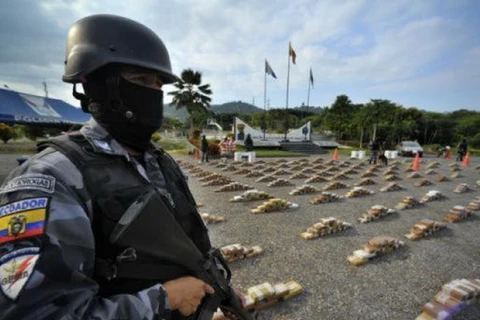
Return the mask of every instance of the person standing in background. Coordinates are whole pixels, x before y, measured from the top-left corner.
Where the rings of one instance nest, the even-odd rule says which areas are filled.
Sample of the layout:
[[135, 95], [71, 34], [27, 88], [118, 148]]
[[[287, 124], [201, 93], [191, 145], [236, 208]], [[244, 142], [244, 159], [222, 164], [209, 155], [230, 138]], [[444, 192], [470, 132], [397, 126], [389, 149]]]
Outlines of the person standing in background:
[[468, 147], [466, 139], [463, 139], [461, 143], [458, 145], [457, 150], [458, 155], [457, 156], [457, 161], [463, 161], [464, 156], [465, 156], [468, 151]]
[[244, 143], [246, 151], [249, 152], [253, 150], [253, 141], [250, 134], [247, 134], [247, 136]]
[[204, 162], [208, 162], [208, 142], [205, 135], [203, 135], [202, 138], [201, 145], [202, 157], [201, 161]]
[[229, 153], [229, 157], [233, 159], [236, 151], [236, 141], [234, 137], [231, 137], [229, 140], [228, 147]]
[[379, 153], [380, 146], [377, 140], [375, 138], [369, 145], [369, 147], [371, 151], [369, 162], [369, 164], [372, 164], [372, 162], [376, 165]]
[[225, 157], [228, 158], [229, 152], [229, 142], [227, 137], [223, 137], [225, 138], [219, 143], [220, 150], [220, 154], [221, 158]]

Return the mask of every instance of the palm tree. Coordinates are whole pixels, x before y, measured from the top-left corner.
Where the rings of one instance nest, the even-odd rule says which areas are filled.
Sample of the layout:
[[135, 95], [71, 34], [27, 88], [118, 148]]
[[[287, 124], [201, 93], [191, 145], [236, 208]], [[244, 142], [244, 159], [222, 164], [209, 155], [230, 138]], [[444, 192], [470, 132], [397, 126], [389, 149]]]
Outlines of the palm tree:
[[185, 108], [190, 116], [191, 133], [193, 136], [194, 122], [195, 115], [201, 114], [210, 113], [210, 105], [211, 99], [209, 95], [213, 94], [209, 84], [202, 84], [202, 75], [200, 72], [189, 69], [184, 69], [181, 74], [181, 78], [173, 84], [177, 90], [167, 94], [173, 96], [172, 104], [178, 109]]

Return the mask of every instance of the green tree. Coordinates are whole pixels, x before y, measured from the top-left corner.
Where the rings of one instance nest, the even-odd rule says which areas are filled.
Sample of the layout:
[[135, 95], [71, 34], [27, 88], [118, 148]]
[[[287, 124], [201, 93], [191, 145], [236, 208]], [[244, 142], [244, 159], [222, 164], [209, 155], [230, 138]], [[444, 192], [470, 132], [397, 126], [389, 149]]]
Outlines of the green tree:
[[5, 144], [11, 139], [15, 137], [15, 135], [14, 128], [11, 127], [4, 123], [0, 123], [0, 138], [4, 143]]
[[205, 113], [209, 113], [211, 100], [210, 96], [212, 92], [209, 84], [202, 84], [202, 75], [200, 72], [187, 69], [182, 71], [180, 79], [173, 84], [177, 90], [169, 93], [169, 95], [173, 96], [172, 104], [178, 109], [185, 108], [190, 116], [190, 127], [192, 135], [193, 135], [195, 117], [198, 118], [198, 114]]
[[335, 101], [329, 109], [327, 110], [325, 118], [325, 123], [328, 128], [336, 134], [337, 138], [341, 140], [347, 138], [353, 126], [352, 120], [356, 112], [359, 108], [359, 106], [352, 103], [352, 102], [347, 95], [338, 95]]
[[183, 124], [182, 121], [181, 121], [176, 118], [166, 116], [163, 121], [161, 128], [162, 129], [167, 129], [172, 130], [181, 128]]
[[29, 125], [25, 125], [23, 129], [25, 136], [29, 139], [33, 141], [35, 141], [39, 138], [41, 138], [45, 136], [44, 128], [40, 126]]
[[474, 136], [478, 133], [480, 133], [480, 114], [475, 114], [477, 115], [472, 115], [466, 118], [464, 118], [458, 121], [457, 128], [457, 132], [461, 135], [466, 137], [469, 136]]

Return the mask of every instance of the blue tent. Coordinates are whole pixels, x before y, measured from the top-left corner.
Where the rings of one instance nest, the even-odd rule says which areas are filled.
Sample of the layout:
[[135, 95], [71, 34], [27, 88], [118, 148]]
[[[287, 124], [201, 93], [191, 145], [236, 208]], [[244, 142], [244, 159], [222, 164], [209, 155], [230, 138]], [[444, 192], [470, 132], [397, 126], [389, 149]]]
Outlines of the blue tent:
[[75, 107], [61, 100], [42, 97], [4, 89], [0, 89], [0, 122], [26, 124], [63, 124], [67, 125], [82, 124], [90, 118], [90, 115]]

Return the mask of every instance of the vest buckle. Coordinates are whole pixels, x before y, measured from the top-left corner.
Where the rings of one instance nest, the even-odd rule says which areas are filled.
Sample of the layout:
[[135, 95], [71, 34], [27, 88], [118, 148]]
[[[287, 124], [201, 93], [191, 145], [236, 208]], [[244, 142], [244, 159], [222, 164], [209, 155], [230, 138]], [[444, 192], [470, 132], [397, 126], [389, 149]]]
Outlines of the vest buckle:
[[127, 261], [132, 262], [130, 261], [135, 261], [137, 258], [136, 250], [135, 249], [130, 247], [131, 248], [127, 248], [121, 253], [116, 257], [116, 263], [120, 264], [121, 263]]

